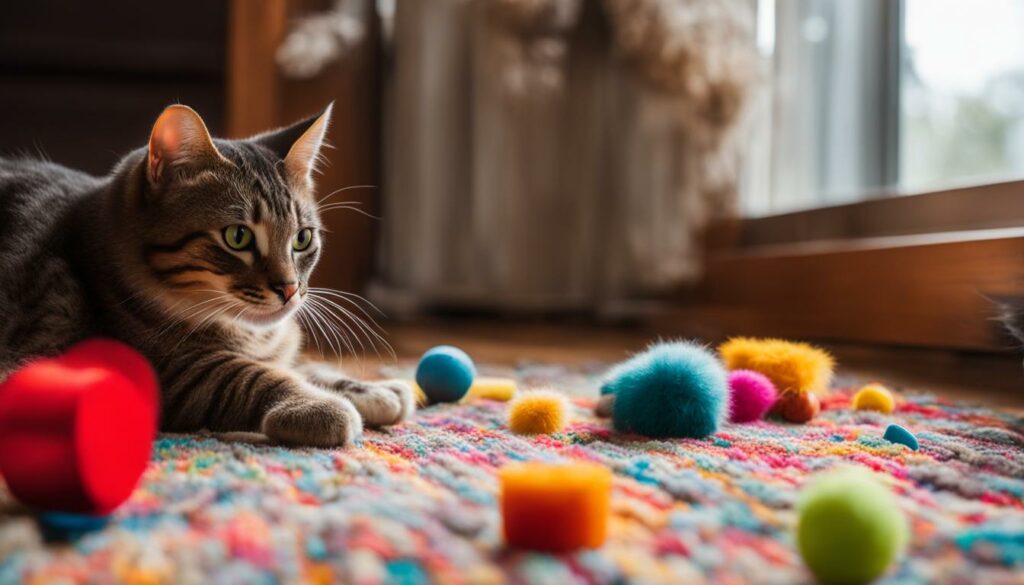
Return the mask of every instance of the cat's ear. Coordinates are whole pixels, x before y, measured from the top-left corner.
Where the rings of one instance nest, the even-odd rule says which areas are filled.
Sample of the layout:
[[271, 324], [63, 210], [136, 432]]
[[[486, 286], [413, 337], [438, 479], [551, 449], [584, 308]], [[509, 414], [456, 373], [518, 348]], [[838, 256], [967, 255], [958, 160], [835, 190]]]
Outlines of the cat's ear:
[[166, 108], [158, 118], [153, 127], [148, 145], [147, 174], [152, 185], [165, 183], [171, 179], [175, 170], [187, 165], [202, 165], [217, 161], [227, 162], [215, 146], [201, 117], [192, 109], [183, 105], [173, 105]]
[[330, 121], [333, 106], [332, 102], [321, 114], [306, 119], [286, 128], [255, 137], [255, 141], [273, 151], [283, 161], [288, 180], [294, 185], [308, 188], [312, 188], [312, 173], [317, 170], [320, 159], [320, 153], [325, 144], [325, 137]]

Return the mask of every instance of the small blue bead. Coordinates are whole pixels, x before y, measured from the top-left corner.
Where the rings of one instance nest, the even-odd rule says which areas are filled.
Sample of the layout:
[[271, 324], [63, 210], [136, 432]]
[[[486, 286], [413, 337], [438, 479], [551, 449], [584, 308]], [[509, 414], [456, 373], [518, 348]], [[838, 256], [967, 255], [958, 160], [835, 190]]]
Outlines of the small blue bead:
[[312, 535], [306, 539], [306, 552], [309, 557], [315, 560], [322, 560], [327, 557], [328, 552], [325, 542], [317, 535]]
[[429, 578], [420, 566], [414, 560], [401, 559], [388, 562], [386, 566], [388, 574], [388, 582], [400, 585], [417, 585], [429, 583]]
[[416, 371], [416, 382], [425, 393], [430, 403], [445, 402], [455, 402], [462, 398], [469, 389], [476, 375], [476, 370], [473, 361], [464, 351], [452, 346], [438, 346], [427, 351], [421, 358]]
[[884, 433], [883, 438], [891, 442], [905, 445], [915, 451], [919, 449], [919, 444], [916, 438], [911, 432], [899, 425], [895, 424], [890, 424]]

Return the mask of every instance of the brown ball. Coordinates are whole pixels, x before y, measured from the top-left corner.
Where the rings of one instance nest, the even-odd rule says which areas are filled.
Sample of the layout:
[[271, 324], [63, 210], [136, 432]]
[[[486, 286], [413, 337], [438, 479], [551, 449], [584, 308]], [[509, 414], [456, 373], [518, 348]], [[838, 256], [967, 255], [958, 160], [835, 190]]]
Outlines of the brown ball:
[[773, 412], [788, 421], [796, 423], [806, 423], [815, 417], [820, 412], [820, 402], [818, 398], [814, 393], [808, 392], [799, 393], [789, 392], [781, 395], [776, 402], [773, 408]]
[[606, 394], [601, 396], [595, 406], [595, 416], [602, 418], [608, 418], [612, 417], [615, 401], [616, 394]]

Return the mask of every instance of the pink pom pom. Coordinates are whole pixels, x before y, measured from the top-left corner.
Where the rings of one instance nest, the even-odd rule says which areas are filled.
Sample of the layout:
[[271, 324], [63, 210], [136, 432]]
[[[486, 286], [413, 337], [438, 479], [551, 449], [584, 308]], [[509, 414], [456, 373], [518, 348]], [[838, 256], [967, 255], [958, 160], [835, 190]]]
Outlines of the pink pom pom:
[[773, 405], [777, 397], [777, 390], [771, 381], [765, 376], [757, 372], [749, 370], [733, 370], [729, 375], [728, 380], [730, 392], [730, 421], [740, 423], [755, 421], [762, 418]]

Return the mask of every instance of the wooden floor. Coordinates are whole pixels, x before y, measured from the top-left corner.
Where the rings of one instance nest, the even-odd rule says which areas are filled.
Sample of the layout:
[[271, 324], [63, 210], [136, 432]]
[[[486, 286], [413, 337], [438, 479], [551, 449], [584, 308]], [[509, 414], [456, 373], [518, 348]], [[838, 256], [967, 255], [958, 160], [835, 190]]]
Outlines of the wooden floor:
[[[438, 320], [399, 324], [384, 324], [388, 339], [399, 359], [413, 360], [432, 346], [446, 344], [459, 346], [471, 354], [477, 362], [501, 365], [513, 365], [524, 360], [542, 362], [575, 364], [594, 360], [616, 362], [641, 349], [658, 337], [658, 333], [632, 328], [598, 327], [593, 325], [564, 321], [553, 324], [549, 322], [457, 320]], [[878, 380], [892, 386], [936, 393], [951, 398], [1008, 409], [1024, 414], [1024, 370], [1019, 356], [849, 345], [828, 345], [828, 349], [837, 357], [839, 375], [853, 375], [866, 381]], [[345, 357], [345, 367], [356, 374], [374, 372], [381, 363], [394, 361], [386, 352], [380, 359], [371, 350], [366, 357]]]

